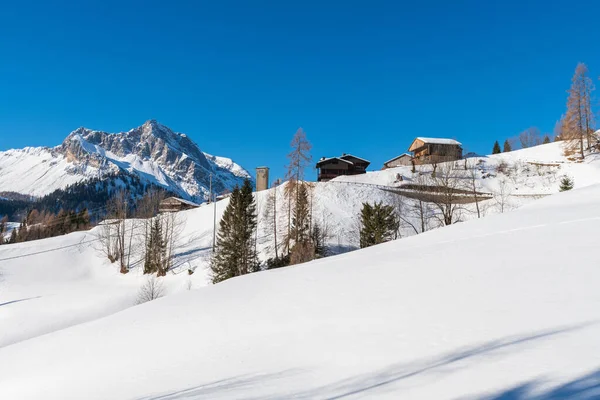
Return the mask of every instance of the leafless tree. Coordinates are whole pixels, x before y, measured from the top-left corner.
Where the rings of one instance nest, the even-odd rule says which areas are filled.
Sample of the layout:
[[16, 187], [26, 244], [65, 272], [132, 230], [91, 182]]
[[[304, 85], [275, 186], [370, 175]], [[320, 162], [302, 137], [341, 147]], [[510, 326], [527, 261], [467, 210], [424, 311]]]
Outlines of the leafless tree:
[[498, 189], [493, 192], [493, 197], [500, 210], [501, 214], [508, 210], [509, 204], [509, 199], [512, 193], [512, 191], [506, 179], [500, 179]]
[[518, 138], [522, 148], [527, 148], [539, 145], [543, 143], [543, 138], [540, 130], [536, 127], [530, 127], [519, 134]]
[[288, 226], [288, 234], [286, 240], [286, 251], [290, 252], [291, 222], [291, 216], [295, 206], [298, 202], [298, 198], [299, 194], [298, 185], [302, 184], [304, 179], [304, 171], [310, 164], [312, 160], [310, 153], [312, 146], [307, 139], [306, 134], [301, 127], [296, 132], [290, 144], [292, 150], [287, 156], [289, 163], [287, 167], [286, 178], [288, 181], [285, 187], [284, 194], [287, 200]]
[[594, 114], [591, 107], [591, 99], [592, 93], [595, 88], [591, 79], [586, 65], [580, 62], [576, 68], [574, 75], [572, 79], [572, 84], [568, 92], [567, 110], [562, 127], [562, 133], [565, 139], [568, 140], [569, 150], [572, 150], [578, 147], [582, 158], [584, 158], [584, 142], [587, 138], [587, 147], [589, 150], [591, 143], [591, 136], [595, 122]]
[[146, 282], [139, 288], [136, 304], [140, 304], [154, 300], [164, 296], [165, 291], [164, 286], [160, 279], [153, 275], [147, 277]]
[[441, 213], [435, 215], [443, 225], [450, 225], [460, 219], [460, 213], [462, 209], [461, 194], [462, 187], [464, 184], [458, 171], [453, 162], [449, 162], [440, 165], [439, 171], [435, 175], [431, 177], [431, 184], [435, 189], [435, 193], [432, 197], [432, 202], [434, 206]]
[[111, 263], [115, 263], [119, 258], [119, 253], [116, 228], [116, 222], [109, 220], [105, 220], [100, 223], [96, 231], [96, 235], [97, 241], [96, 250], [104, 256], [108, 258]]
[[124, 274], [129, 271], [129, 267], [127, 263], [129, 259], [130, 246], [127, 246], [126, 231], [126, 221], [129, 211], [129, 193], [124, 190], [118, 190], [109, 201], [108, 206], [108, 214], [114, 226], [115, 230], [116, 243], [120, 268], [120, 272]]
[[474, 159], [470, 159], [465, 162], [466, 170], [465, 189], [469, 191], [472, 194], [476, 208], [477, 216], [479, 218], [481, 218], [480, 202], [479, 187], [478, 183], [479, 171], [477, 164]]

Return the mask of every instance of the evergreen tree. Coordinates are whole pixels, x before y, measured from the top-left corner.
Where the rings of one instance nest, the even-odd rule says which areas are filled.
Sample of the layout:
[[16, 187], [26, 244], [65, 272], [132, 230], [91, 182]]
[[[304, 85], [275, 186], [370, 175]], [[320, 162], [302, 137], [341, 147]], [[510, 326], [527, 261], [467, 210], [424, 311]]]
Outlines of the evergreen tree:
[[547, 135], [545, 135], [543, 142], [543, 144], [549, 144], [551, 142], [549, 136]]
[[291, 250], [290, 259], [291, 264], [296, 264], [306, 262], [314, 259], [315, 253], [314, 245], [311, 234], [310, 221], [310, 213], [307, 186], [306, 182], [300, 182], [298, 186], [296, 202], [293, 212], [291, 232], [294, 244]]
[[162, 223], [160, 217], [155, 217], [152, 222], [150, 228], [150, 232], [147, 238], [145, 259], [144, 262], [144, 274], [159, 273], [157, 274], [163, 277], [166, 273], [164, 266], [166, 246], [163, 238]]
[[360, 248], [363, 248], [389, 241], [393, 239], [399, 227], [399, 222], [392, 206], [388, 205], [384, 205], [380, 202], [377, 202], [373, 205], [364, 202], [361, 211]]
[[503, 147], [503, 151], [504, 153], [513, 151], [512, 150], [512, 147], [509, 141], [510, 140], [505, 140]]
[[567, 191], [573, 189], [574, 185], [574, 184], [573, 180], [569, 177], [568, 176], [564, 176], [561, 180], [559, 188], [559, 191], [562, 192]]
[[12, 244], [17, 243], [17, 230], [15, 227], [11, 232], [10, 238], [8, 239], [7, 243]]
[[231, 194], [229, 203], [220, 222], [217, 241], [211, 262], [212, 278], [214, 284], [233, 277], [243, 275], [255, 271], [259, 268], [255, 246], [255, 234], [257, 225], [256, 206], [250, 181], [246, 179], [241, 189], [236, 186]]
[[497, 154], [501, 153], [501, 149], [498, 141], [495, 141], [493, 148], [492, 154]]

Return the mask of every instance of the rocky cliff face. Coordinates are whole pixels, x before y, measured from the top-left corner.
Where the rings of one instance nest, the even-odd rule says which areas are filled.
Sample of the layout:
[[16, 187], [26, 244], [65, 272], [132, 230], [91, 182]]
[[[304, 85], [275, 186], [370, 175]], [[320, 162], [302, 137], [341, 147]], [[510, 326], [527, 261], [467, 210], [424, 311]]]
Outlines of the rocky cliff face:
[[[46, 148], [14, 150], [0, 154], [0, 170], [9, 176], [12, 169], [36, 164], [35, 168], [30, 168], [32, 182], [36, 182], [36, 188], [23, 182], [13, 185], [8, 182], [3, 183], [9, 189], [20, 193], [40, 195], [40, 187], [60, 189], [60, 182], [74, 182], [116, 173], [121, 170], [139, 176], [142, 181], [162, 186], [183, 197], [197, 201], [202, 201], [208, 197], [210, 176], [212, 175], [213, 190], [218, 193], [241, 184], [245, 178], [251, 178], [247, 171], [229, 159], [205, 154], [187, 135], [175, 132], [154, 120], [150, 120], [138, 127], [129, 131], [115, 134], [84, 128], [79, 128], [68, 135], [62, 144], [52, 149]], [[29, 159], [34, 156], [41, 159], [42, 163]], [[46, 182], [46, 176], [52, 176], [52, 182]]]

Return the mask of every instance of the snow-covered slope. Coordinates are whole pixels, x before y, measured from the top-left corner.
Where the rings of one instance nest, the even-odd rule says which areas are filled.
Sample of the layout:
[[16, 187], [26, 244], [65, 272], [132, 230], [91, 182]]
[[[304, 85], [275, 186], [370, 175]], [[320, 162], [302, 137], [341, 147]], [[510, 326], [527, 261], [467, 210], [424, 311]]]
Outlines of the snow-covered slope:
[[[117, 268], [97, 251], [97, 228], [89, 232], [75, 233], [55, 238], [0, 247], [0, 271], [4, 276], [4, 282], [0, 284], [0, 304], [26, 299], [8, 307], [0, 307], [0, 319], [4, 322], [0, 332], [0, 347], [120, 311], [133, 305], [139, 288], [146, 281], [140, 268], [144, 244], [134, 235], [131, 272], [124, 277], [117, 273]], [[551, 144], [516, 152], [483, 158], [481, 177], [478, 181], [482, 191], [493, 191], [504, 180], [511, 191], [504, 206], [505, 211], [530, 203], [541, 197], [558, 191], [560, 177], [565, 173], [573, 176], [577, 188], [600, 181], [599, 164], [591, 154], [584, 163], [569, 163], [564, 159], [559, 145]], [[399, 198], [376, 185], [393, 186], [408, 182], [414, 178], [410, 168], [397, 168], [353, 177], [339, 178], [331, 182], [315, 184], [312, 202], [314, 221], [328, 230], [327, 245], [330, 255], [358, 248], [357, 219], [362, 203], [380, 201], [392, 205]], [[164, 280], [168, 295], [184, 291], [190, 283], [195, 289], [209, 284], [208, 263], [210, 257], [213, 233], [213, 206], [204, 204], [201, 208], [180, 213], [179, 218], [184, 225], [177, 241], [175, 268]], [[273, 237], [264, 217], [267, 206], [267, 199], [276, 189], [279, 208], [278, 214], [279, 243], [286, 234], [287, 215], [283, 198], [283, 186], [256, 194], [260, 222], [257, 236], [259, 254], [263, 261], [274, 255]], [[482, 216], [500, 212], [499, 204], [492, 198], [480, 205]], [[471, 205], [463, 211], [460, 219], [464, 221], [478, 217]], [[227, 204], [228, 199], [216, 203], [218, 220]], [[410, 226], [404, 224], [401, 234], [402, 238], [416, 233]], [[497, 166], [503, 161], [507, 163], [506, 173], [497, 173]], [[428, 226], [434, 229], [438, 223], [434, 218]], [[188, 268], [196, 272], [188, 277]], [[80, 299], [82, 292], [90, 295]], [[398, 173], [404, 178], [398, 182]], [[536, 166], [542, 162], [550, 165]]]
[[0, 152], [0, 191], [10, 191], [28, 195], [41, 196], [75, 183], [124, 171], [137, 175], [145, 182], [160, 185], [186, 198], [202, 201], [208, 193], [209, 175], [213, 173], [213, 187], [217, 193], [242, 183], [243, 179], [251, 176], [248, 172], [228, 158], [212, 156], [201, 152], [197, 145], [184, 134], [174, 132], [167, 127], [151, 119], [142, 126], [126, 132], [114, 134], [82, 128], [73, 131], [60, 146], [53, 148], [30, 148]]
[[[0, 398], [37, 399], [85, 399], [382, 398], [505, 398], [516, 399], [595, 398], [598, 394], [600, 347], [600, 271], [597, 260], [597, 233], [600, 229], [600, 185], [547, 197], [513, 212], [459, 224], [371, 248], [284, 269], [262, 272], [137, 306], [105, 318], [0, 348]], [[45, 302], [45, 297], [0, 306], [13, 312], [29, 302]]]

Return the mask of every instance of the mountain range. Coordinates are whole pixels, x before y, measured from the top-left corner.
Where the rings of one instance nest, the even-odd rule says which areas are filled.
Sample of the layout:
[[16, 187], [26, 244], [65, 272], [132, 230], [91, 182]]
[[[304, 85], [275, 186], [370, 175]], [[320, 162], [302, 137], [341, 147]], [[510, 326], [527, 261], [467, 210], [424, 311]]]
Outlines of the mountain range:
[[31, 147], [0, 152], [0, 193], [6, 193], [40, 197], [82, 182], [96, 182], [106, 177], [133, 176], [145, 185], [159, 186], [185, 199], [201, 202], [208, 198], [211, 178], [213, 192], [219, 193], [241, 184], [245, 178], [253, 179], [248, 171], [228, 158], [206, 154], [185, 134], [176, 132], [154, 120], [149, 120], [139, 127], [116, 134], [81, 127], [71, 132], [58, 147]]

